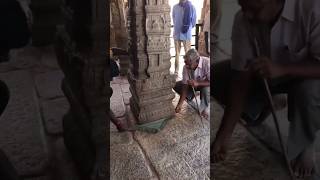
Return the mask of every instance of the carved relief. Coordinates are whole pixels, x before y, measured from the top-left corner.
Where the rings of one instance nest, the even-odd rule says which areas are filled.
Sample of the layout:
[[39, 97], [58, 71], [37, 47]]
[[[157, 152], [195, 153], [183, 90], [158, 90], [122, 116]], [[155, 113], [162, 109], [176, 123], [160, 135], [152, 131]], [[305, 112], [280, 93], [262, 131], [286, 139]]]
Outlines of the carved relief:
[[146, 20], [146, 29], [147, 33], [151, 33], [151, 34], [155, 33], [163, 35], [169, 35], [170, 33], [171, 24], [170, 23], [170, 17], [166, 16], [162, 14], [155, 14], [153, 15], [149, 15], [147, 19]]
[[149, 36], [147, 44], [147, 47], [148, 51], [152, 52], [155, 51], [157, 52], [162, 51], [168, 51], [170, 47], [170, 41], [169, 37], [157, 36]]

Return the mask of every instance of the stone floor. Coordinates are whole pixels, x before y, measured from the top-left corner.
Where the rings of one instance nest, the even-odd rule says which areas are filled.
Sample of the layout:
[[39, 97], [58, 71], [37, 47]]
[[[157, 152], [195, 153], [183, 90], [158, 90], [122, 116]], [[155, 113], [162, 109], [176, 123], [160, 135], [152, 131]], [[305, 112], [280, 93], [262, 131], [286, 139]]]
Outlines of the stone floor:
[[[211, 171], [213, 172], [215, 180], [240, 180], [244, 179], [253, 180], [263, 179], [268, 180], [288, 180], [290, 179], [285, 161], [281, 151], [272, 117], [270, 115], [262, 125], [254, 127], [247, 127], [238, 122], [230, 142], [230, 145], [227, 159], [223, 162], [211, 165]], [[213, 136], [210, 140], [213, 140], [220, 124], [223, 113], [223, 109], [215, 101], [211, 103], [214, 108], [210, 113], [214, 114], [213, 119], [211, 119], [211, 132]], [[289, 124], [287, 120], [287, 109], [285, 109], [277, 112], [280, 124], [280, 129], [286, 144], [286, 138], [288, 135], [288, 128]], [[320, 158], [320, 144], [317, 140], [316, 147], [316, 167], [319, 168]], [[309, 178], [313, 180], [318, 179], [315, 177], [314, 179]], [[320, 173], [319, 169], [316, 170]]]
[[[178, 114], [168, 122], [164, 129], [155, 134], [151, 134], [139, 131], [118, 133], [114, 125], [110, 123], [110, 157], [111, 179], [115, 180], [120, 179], [210, 179], [209, 146], [210, 139], [209, 128], [209, 121], [205, 120], [201, 121], [199, 117], [193, 109], [185, 103], [183, 107], [182, 112]], [[131, 113], [128, 99], [131, 95], [128, 89], [129, 87], [128, 82], [125, 78], [117, 77], [110, 83], [114, 93], [111, 98], [111, 108], [115, 113], [116, 117], [134, 124], [134, 119]], [[176, 106], [179, 97], [177, 95], [173, 102]]]
[[[272, 151], [266, 147], [252, 135], [248, 131], [244, 126], [238, 123], [236, 127], [233, 135], [231, 139], [229, 150], [227, 158], [224, 162], [210, 165], [213, 172], [215, 180], [240, 180], [244, 179], [251, 180], [256, 180], [260, 179], [269, 180], [285, 180], [290, 179], [287, 174], [286, 166], [282, 162], [282, 156], [276, 152]], [[213, 102], [213, 108], [211, 112], [214, 115], [212, 121], [211, 129], [213, 137], [211, 140], [213, 140], [216, 133], [220, 124], [221, 119], [223, 114], [223, 109], [215, 102]]]
[[9, 62], [0, 64], [0, 79], [7, 83], [10, 93], [10, 97], [8, 105], [0, 118], [1, 125], [0, 128], [0, 147], [6, 154], [17, 170], [19, 175], [24, 179], [31, 180], [35, 179], [40, 180], [75, 180], [79, 179], [75, 170], [74, 166], [64, 145], [62, 134], [62, 117], [68, 109], [69, 105], [60, 88], [60, 84], [64, 74], [59, 70], [54, 52], [53, 46], [39, 48], [33, 47], [29, 47], [13, 50], [10, 54], [11, 58]]

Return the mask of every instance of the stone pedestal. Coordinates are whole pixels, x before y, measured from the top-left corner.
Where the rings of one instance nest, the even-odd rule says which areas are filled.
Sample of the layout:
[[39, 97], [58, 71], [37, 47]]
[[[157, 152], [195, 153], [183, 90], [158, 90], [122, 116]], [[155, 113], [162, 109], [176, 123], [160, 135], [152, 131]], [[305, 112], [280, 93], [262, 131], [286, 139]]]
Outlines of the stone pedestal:
[[172, 89], [175, 83], [175, 78], [169, 73], [170, 63], [170, 55], [169, 51], [170, 47], [170, 7], [168, 4], [168, 0], [129, 0], [129, 33], [130, 37], [129, 40], [131, 59], [130, 68], [128, 78], [130, 85], [130, 89], [132, 96], [130, 100], [131, 109], [136, 117], [139, 124], [142, 124], [173, 116], [174, 112], [172, 101], [175, 96]]

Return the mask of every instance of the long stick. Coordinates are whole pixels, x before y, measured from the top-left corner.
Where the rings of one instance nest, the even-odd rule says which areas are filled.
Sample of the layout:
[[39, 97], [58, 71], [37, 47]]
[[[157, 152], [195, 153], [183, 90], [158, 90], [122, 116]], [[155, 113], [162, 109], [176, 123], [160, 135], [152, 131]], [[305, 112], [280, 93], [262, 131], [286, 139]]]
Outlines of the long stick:
[[[279, 121], [276, 115], [273, 101], [270, 89], [267, 81], [265, 77], [264, 79], [263, 77], [264, 87], [266, 91], [272, 114], [278, 137], [282, 150], [282, 151], [284, 155], [287, 166], [289, 170], [290, 175], [293, 180], [297, 179], [296, 178], [294, 175], [292, 168], [290, 164], [289, 160], [284, 143], [282, 138], [280, 129], [279, 125]], [[258, 57], [261, 55], [260, 52], [257, 40], [258, 39], [254, 38], [254, 42], [256, 53]]]
[[[193, 94], [196, 101], [198, 113], [200, 117], [201, 122], [204, 129], [204, 124], [202, 118], [200, 110], [197, 99], [195, 90], [193, 86], [191, 86], [192, 88]], [[191, 78], [191, 74], [190, 73], [192, 72], [189, 71], [188, 75], [190, 80], [193, 80]]]

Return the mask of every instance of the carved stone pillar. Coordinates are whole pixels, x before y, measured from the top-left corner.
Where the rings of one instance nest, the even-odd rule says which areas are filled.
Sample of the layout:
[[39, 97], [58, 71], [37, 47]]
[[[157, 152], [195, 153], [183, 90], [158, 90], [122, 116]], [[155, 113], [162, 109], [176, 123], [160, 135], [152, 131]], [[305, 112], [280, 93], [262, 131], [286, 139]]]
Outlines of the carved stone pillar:
[[108, 113], [109, 107], [109, 100], [111, 93], [109, 82], [109, 70], [107, 67], [107, 35], [110, 32], [106, 32], [108, 22], [106, 13], [108, 4], [106, 0], [66, 0], [64, 5], [65, 25], [58, 28], [56, 47], [55, 45], [59, 64], [64, 73], [65, 77], [62, 84], [62, 88], [70, 104], [70, 110], [63, 120], [64, 139], [66, 146], [80, 171], [82, 179], [105, 179], [107, 172], [106, 164], [108, 163], [106, 155], [108, 150], [107, 145], [106, 130], [108, 128], [110, 117]]
[[126, 23], [126, 14], [123, 0], [111, 0], [110, 3], [111, 11], [110, 16], [111, 14], [110, 38], [111, 42], [110, 43], [110, 47], [116, 47], [121, 48], [127, 50], [128, 46], [128, 37]]
[[168, 4], [168, 0], [129, 0], [129, 16], [128, 18], [130, 27], [129, 31], [130, 40], [129, 40], [131, 59], [131, 66], [129, 72], [128, 78], [130, 85], [130, 90], [132, 95], [130, 102], [131, 110], [136, 117], [139, 124], [142, 124], [173, 116], [174, 112], [174, 108], [172, 104], [172, 100], [175, 96], [172, 89], [175, 83], [175, 78], [169, 73], [170, 63], [170, 55], [169, 51], [170, 47], [170, 38], [170, 7]]
[[[125, 51], [128, 51], [128, 37], [126, 15], [126, 11], [125, 4], [124, 0], [111, 0], [110, 3], [110, 7], [111, 9], [110, 14], [111, 16], [110, 21], [111, 19], [110, 26], [110, 47], [116, 47], [121, 49]], [[127, 75], [127, 74], [129, 67], [129, 57], [126, 53], [126, 55], [115, 55], [119, 58], [120, 62], [120, 74], [123, 75]]]

